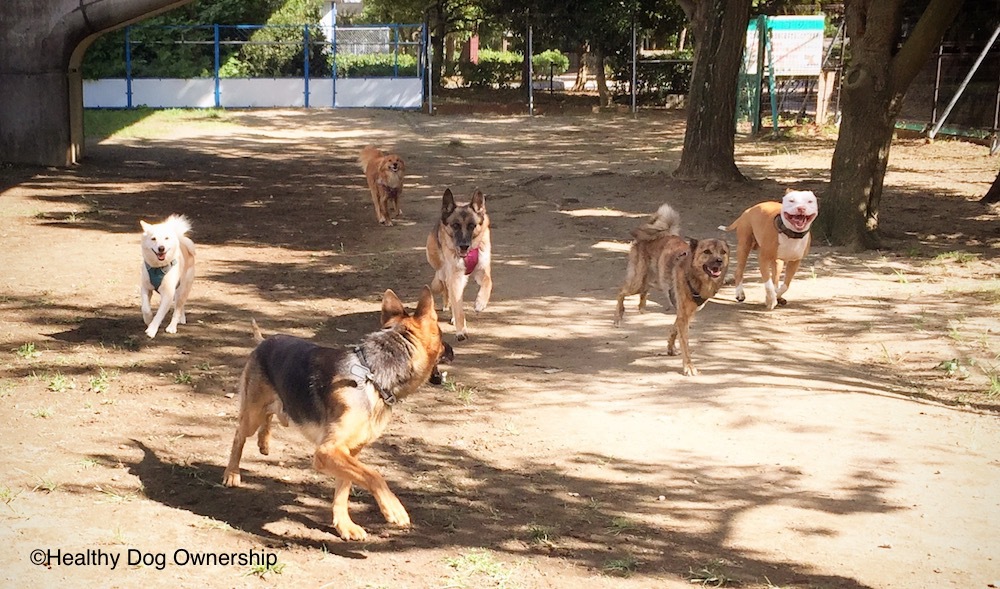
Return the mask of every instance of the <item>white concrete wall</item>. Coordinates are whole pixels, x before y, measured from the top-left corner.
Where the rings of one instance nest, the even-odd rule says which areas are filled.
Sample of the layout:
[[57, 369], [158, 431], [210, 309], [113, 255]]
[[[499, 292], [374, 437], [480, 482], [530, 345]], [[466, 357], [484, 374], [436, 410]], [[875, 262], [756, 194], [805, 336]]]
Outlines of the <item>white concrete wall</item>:
[[[311, 78], [309, 82], [309, 106], [318, 108], [341, 107], [358, 107], [416, 109], [422, 106], [422, 81], [418, 78], [369, 78], [343, 79]], [[220, 80], [220, 106], [235, 108], [274, 107], [305, 107], [305, 80], [300, 78], [264, 79], [245, 79], [228, 78]], [[132, 105], [159, 108], [209, 108], [215, 106], [215, 82], [213, 78], [197, 79], [153, 79], [139, 78], [132, 81]], [[83, 96], [85, 108], [127, 108], [127, 85], [124, 79], [84, 80]]]

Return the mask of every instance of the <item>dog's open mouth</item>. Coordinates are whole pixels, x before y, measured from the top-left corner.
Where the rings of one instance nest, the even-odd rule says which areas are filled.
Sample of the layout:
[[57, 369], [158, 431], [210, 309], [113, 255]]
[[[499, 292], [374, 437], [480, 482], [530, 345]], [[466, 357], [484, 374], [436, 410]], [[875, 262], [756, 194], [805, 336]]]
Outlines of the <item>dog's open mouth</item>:
[[722, 274], [722, 266], [713, 263], [703, 265], [704, 272], [712, 278], [719, 278]]
[[156, 256], [159, 261], [164, 261], [166, 256], [166, 251], [163, 251], [153, 250], [154, 255]]
[[808, 229], [815, 218], [816, 214], [809, 215], [784, 213], [784, 219], [787, 225], [796, 231], [801, 232], [808, 230]]

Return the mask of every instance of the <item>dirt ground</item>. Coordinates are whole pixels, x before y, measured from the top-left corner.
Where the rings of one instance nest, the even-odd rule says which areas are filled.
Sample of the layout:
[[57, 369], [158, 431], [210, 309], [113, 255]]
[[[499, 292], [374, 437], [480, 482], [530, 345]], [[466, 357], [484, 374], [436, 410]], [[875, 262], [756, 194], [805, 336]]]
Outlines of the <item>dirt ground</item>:
[[[178, 124], [166, 131], [88, 144], [86, 163], [71, 169], [0, 168], [0, 539], [0, 584], [7, 586], [457, 588], [664, 588], [697, 586], [827, 588], [983, 588], [1000, 586], [1000, 311], [1000, 215], [975, 202], [996, 176], [997, 162], [982, 145], [900, 139], [893, 148], [882, 211], [885, 249], [856, 255], [817, 242], [781, 307], [767, 313], [753, 260], [745, 303], [737, 304], [729, 285], [696, 317], [691, 333], [700, 377], [682, 377], [679, 359], [664, 355], [671, 319], [658, 292], [643, 315], [631, 298], [623, 327], [612, 328], [613, 301], [624, 272], [629, 230], [665, 200], [680, 210], [685, 235], [710, 237], [752, 203], [779, 198], [785, 185], [824, 191], [834, 140], [804, 133], [778, 141], [738, 140], [738, 165], [754, 182], [710, 190], [671, 179], [683, 142], [683, 116], [673, 112], [541, 116], [356, 111], [234, 111], [211, 123]], [[235, 425], [235, 382], [251, 346], [248, 321], [338, 347], [376, 329], [380, 294], [391, 287], [411, 306], [432, 275], [422, 248], [446, 186], [465, 198], [477, 187], [485, 191], [493, 225], [495, 290], [489, 309], [469, 317], [469, 340], [459, 343], [447, 322], [441, 326], [457, 352], [445, 387], [427, 386], [400, 406], [385, 436], [362, 455], [382, 472], [411, 514], [413, 528], [386, 525], [367, 491], [352, 497], [352, 514], [371, 536], [361, 544], [341, 541], [330, 526], [331, 482], [311, 470], [310, 448], [295, 431], [277, 428], [270, 457], [246, 445], [243, 488], [220, 486]], [[186, 326], [148, 341], [138, 307], [139, 219], [159, 220], [172, 212], [189, 216], [200, 259]], [[377, 226], [356, 156], [366, 142], [395, 149], [408, 160], [403, 221], [390, 229]], [[34, 549], [48, 552], [49, 566], [32, 564]]]

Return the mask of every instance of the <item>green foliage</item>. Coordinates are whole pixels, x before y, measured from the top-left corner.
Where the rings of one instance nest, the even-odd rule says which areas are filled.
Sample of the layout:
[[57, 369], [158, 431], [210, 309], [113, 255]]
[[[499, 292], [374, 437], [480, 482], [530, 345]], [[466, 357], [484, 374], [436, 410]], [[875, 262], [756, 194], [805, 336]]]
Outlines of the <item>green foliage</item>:
[[[521, 79], [524, 56], [520, 52], [480, 49], [478, 56], [478, 63], [464, 62], [459, 64], [459, 72], [467, 85], [481, 87], [494, 87], [503, 88], [510, 87], [513, 82]], [[550, 70], [550, 63], [553, 67], [552, 72], [557, 75], [563, 73], [569, 69], [569, 58], [557, 50], [547, 50], [532, 57], [532, 67], [537, 77], [548, 77]]]
[[532, 67], [536, 77], [548, 77], [550, 73], [553, 75], [560, 75], [569, 70], [569, 58], [558, 50], [547, 50], [532, 57]]
[[[666, 95], [679, 94], [688, 94], [693, 62], [691, 52], [663, 52], [643, 55], [637, 65], [637, 98], [644, 104], [655, 105], [665, 103]], [[632, 77], [632, 64], [630, 59], [616, 59], [612, 60], [612, 77], [620, 93], [627, 93]]]
[[336, 55], [336, 70], [338, 78], [387, 77], [392, 77], [396, 75], [402, 77], [416, 77], [418, 73], [418, 62], [415, 57], [405, 54], [396, 55], [383, 53], [363, 55], [341, 54]]

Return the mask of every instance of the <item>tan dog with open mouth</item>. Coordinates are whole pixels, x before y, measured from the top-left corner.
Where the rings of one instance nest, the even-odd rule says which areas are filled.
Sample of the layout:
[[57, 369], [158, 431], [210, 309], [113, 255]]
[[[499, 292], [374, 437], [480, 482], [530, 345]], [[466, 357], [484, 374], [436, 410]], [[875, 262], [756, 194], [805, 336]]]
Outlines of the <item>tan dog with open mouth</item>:
[[403, 213], [399, 207], [399, 200], [402, 192], [405, 167], [405, 163], [399, 155], [392, 153], [385, 153], [373, 146], [369, 145], [362, 149], [359, 158], [359, 163], [366, 176], [367, 185], [370, 190], [377, 219], [380, 224], [388, 226], [393, 225], [392, 219]]
[[[142, 231], [142, 262], [140, 272], [141, 313], [147, 328], [144, 333], [150, 338], [154, 338], [168, 311], [173, 307], [174, 311], [169, 324], [164, 330], [168, 333], [176, 333], [178, 323], [186, 324], [185, 306], [195, 278], [195, 244], [186, 234], [191, 228], [189, 221], [182, 215], [170, 215], [164, 222], [153, 224], [140, 220]], [[152, 292], [156, 292], [160, 295], [158, 308], [154, 316], [151, 307]]]
[[668, 355], [677, 355], [676, 343], [679, 338], [684, 374], [688, 376], [698, 375], [698, 371], [693, 365], [690, 352], [689, 328], [694, 316], [722, 286], [729, 263], [729, 245], [722, 239], [685, 240], [679, 236], [680, 216], [667, 204], [663, 204], [654, 215], [632, 232], [635, 240], [630, 248], [626, 279], [619, 291], [614, 325], [619, 327], [624, 311], [624, 297], [640, 294], [640, 309], [644, 308], [649, 287], [654, 277], [677, 314], [669, 336]]
[[442, 296], [442, 309], [450, 307], [458, 341], [466, 339], [466, 324], [463, 303], [464, 290], [470, 276], [480, 285], [474, 308], [476, 312], [484, 311], [489, 302], [492, 290], [491, 261], [491, 239], [490, 224], [485, 205], [485, 197], [479, 189], [475, 191], [469, 204], [457, 205], [450, 189], [446, 189], [443, 195], [440, 219], [427, 238], [426, 256], [435, 273], [431, 286], [433, 293]]
[[[734, 276], [737, 302], [744, 302], [743, 278], [746, 265], [751, 251], [758, 248], [758, 263], [766, 291], [766, 308], [771, 311], [778, 304], [785, 305], [786, 301], [782, 296], [788, 289], [803, 259], [807, 255], [811, 242], [810, 228], [818, 214], [818, 201], [813, 191], [795, 191], [788, 188], [781, 202], [768, 201], [757, 204], [747, 209], [729, 227], [719, 226], [720, 230], [737, 231], [737, 265]], [[782, 263], [784, 263], [784, 280], [776, 287], [782, 271]]]
[[253, 322], [254, 339], [259, 343], [248, 359], [241, 377], [239, 419], [224, 480], [225, 487], [236, 487], [241, 485], [240, 463], [245, 440], [256, 433], [259, 450], [264, 456], [269, 453], [272, 414], [286, 427], [291, 420], [316, 447], [312, 460], [315, 469], [336, 479], [332, 506], [333, 526], [344, 540], [364, 540], [367, 532], [351, 520], [348, 510], [349, 496], [352, 484], [358, 484], [372, 492], [381, 511], [388, 522], [402, 526], [410, 525], [409, 515], [381, 475], [358, 459], [358, 454], [381, 435], [389, 423], [394, 403], [415, 391], [428, 380], [440, 382], [437, 364], [454, 359], [451, 347], [443, 341], [430, 289], [424, 286], [415, 314], [407, 313], [398, 297], [390, 289], [384, 293], [381, 312], [382, 329], [364, 337], [360, 344], [350, 349], [326, 348], [296, 337], [278, 334], [264, 339]]

